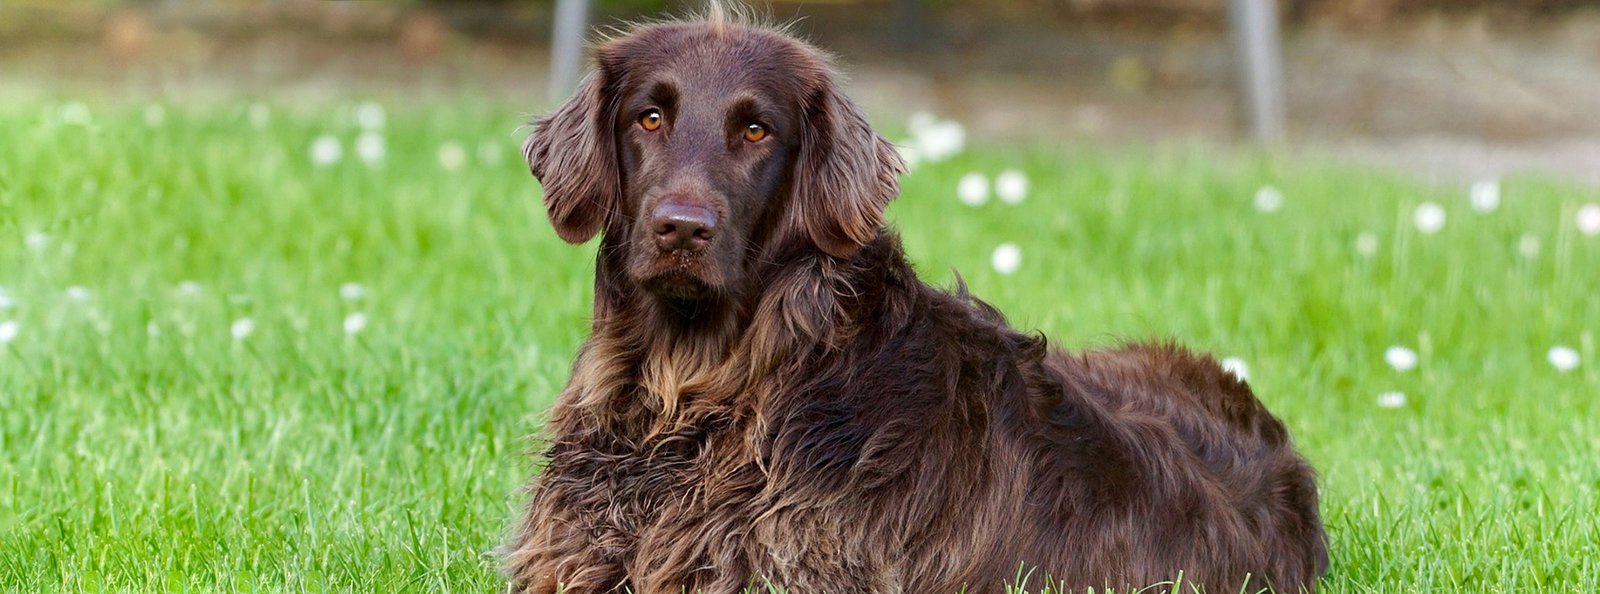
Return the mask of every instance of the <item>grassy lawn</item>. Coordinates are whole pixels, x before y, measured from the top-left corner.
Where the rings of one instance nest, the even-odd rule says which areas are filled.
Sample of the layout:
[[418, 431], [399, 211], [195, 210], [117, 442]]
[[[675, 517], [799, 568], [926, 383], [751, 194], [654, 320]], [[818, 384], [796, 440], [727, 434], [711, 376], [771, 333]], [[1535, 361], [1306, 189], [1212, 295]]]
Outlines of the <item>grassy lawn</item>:
[[[517, 150], [522, 106], [460, 102], [387, 110], [377, 165], [355, 105], [162, 107], [62, 103], [0, 106], [0, 289], [0, 433], [0, 590], [492, 591], [500, 586], [491, 552], [516, 513], [529, 467], [524, 440], [561, 386], [589, 313], [593, 247], [566, 247], [550, 230]], [[1427, 187], [1381, 172], [1260, 157], [1221, 156], [1200, 146], [1117, 152], [1075, 145], [1063, 147], [985, 146], [911, 173], [891, 213], [927, 281], [949, 285], [955, 270], [1021, 327], [1041, 329], [1069, 349], [1108, 344], [1122, 337], [1170, 337], [1247, 362], [1252, 384], [1321, 472], [1333, 561], [1327, 592], [1480, 591], [1594, 591], [1600, 581], [1600, 239], [1579, 233], [1575, 213], [1597, 193], [1535, 178], [1506, 178], [1498, 210], [1476, 213], [1463, 187]], [[1032, 182], [1027, 201], [969, 207], [955, 197], [962, 174], [1024, 170]], [[1021, 248], [1021, 271], [1003, 276], [989, 265], [994, 248], [1007, 241]], [[1413, 212], [1424, 201], [1442, 205], [1447, 221], [1435, 234], [1419, 232]], [[1582, 363], [1563, 373], [1546, 360], [1558, 344], [1574, 349]], [[1282, 191], [1282, 208], [1262, 213], [1254, 197], [1268, 183]], [[1416, 368], [1400, 371], [1385, 361], [1393, 345], [1416, 352]]]

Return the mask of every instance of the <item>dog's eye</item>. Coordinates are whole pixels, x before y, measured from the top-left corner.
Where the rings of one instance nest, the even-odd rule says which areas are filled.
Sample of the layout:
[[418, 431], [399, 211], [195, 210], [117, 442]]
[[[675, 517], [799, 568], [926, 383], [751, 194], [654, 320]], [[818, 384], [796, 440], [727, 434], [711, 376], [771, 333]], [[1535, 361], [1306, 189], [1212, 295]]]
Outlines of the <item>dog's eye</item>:
[[663, 117], [659, 109], [649, 109], [639, 118], [639, 124], [647, 131], [655, 131], [659, 129], [663, 122]]
[[768, 132], [764, 125], [752, 123], [745, 128], [743, 134], [743, 138], [749, 142], [758, 142], [768, 136]]

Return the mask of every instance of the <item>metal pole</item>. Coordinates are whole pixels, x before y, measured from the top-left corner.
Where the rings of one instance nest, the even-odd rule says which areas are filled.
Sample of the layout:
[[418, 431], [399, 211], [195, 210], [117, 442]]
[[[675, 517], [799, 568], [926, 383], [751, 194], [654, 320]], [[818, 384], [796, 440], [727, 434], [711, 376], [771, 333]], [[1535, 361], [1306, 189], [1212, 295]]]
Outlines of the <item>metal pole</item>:
[[555, 13], [549, 94], [552, 102], [558, 102], [566, 98], [576, 84], [582, 64], [584, 37], [587, 27], [590, 6], [590, 0], [558, 0]]
[[1235, 48], [1242, 106], [1246, 111], [1250, 132], [1257, 141], [1270, 142], [1281, 140], [1285, 136], [1286, 114], [1281, 44], [1276, 0], [1229, 0], [1229, 17]]

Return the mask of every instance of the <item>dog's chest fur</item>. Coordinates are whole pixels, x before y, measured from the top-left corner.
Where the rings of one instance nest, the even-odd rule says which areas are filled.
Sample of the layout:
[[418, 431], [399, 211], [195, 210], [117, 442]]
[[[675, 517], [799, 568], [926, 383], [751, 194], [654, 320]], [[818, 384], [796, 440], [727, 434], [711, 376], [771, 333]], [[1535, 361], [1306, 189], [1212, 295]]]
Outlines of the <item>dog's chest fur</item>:
[[[624, 568], [629, 579], [623, 586], [636, 593], [649, 593], [662, 583], [714, 592], [737, 592], [751, 576], [760, 575], [799, 587], [794, 581], [828, 572], [783, 570], [830, 567], [849, 571], [855, 584], [880, 582], [882, 564], [861, 554], [861, 540], [846, 533], [848, 527], [831, 524], [829, 519], [849, 516], [828, 511], [839, 499], [806, 495], [814, 490], [774, 475], [762, 455], [773, 450], [773, 437], [756, 421], [753, 411], [739, 411], [729, 406], [687, 399], [679, 412], [695, 421], [654, 435], [646, 425], [602, 431], [608, 443], [558, 444], [550, 450], [542, 495], [565, 501], [570, 506], [584, 509], [587, 537], [602, 548], [605, 557]], [[812, 584], [823, 590], [840, 584]], [[599, 492], [609, 494], [602, 500], [592, 497]]]

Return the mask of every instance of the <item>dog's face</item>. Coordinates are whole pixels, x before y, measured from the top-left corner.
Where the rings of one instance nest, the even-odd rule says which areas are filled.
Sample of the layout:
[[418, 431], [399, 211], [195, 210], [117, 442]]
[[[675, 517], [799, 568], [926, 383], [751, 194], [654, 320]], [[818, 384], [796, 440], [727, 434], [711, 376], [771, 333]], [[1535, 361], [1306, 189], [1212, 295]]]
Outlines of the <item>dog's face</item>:
[[597, 53], [598, 68], [564, 106], [541, 120], [523, 148], [532, 171], [541, 180], [551, 221], [562, 239], [578, 244], [603, 231], [608, 249], [622, 249], [627, 278], [654, 296], [678, 303], [726, 298], [740, 290], [763, 255], [785, 241], [805, 241], [832, 257], [847, 258], [879, 232], [884, 205], [898, 192], [896, 177], [904, 167], [892, 147], [870, 129], [858, 109], [837, 90], [831, 69], [817, 51], [776, 32], [724, 23], [684, 23], [650, 26], [605, 44]]

